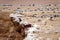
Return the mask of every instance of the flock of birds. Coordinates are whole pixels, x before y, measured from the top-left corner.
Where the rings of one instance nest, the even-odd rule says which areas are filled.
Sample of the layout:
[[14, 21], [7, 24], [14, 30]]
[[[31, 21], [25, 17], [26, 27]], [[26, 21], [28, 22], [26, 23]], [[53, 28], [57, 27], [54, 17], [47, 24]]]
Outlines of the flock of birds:
[[[30, 12], [39, 11], [37, 12], [44, 11], [58, 11], [56, 12], [60, 11], [60, 10], [59, 6], [60, 8], [60, 4], [54, 4], [56, 5], [51, 4], [43, 5], [37, 5], [33, 4], [32, 6], [26, 6], [27, 5], [23, 6], [15, 5], [9, 5], [11, 6], [7, 5], [0, 5], [0, 8], [3, 12], [5, 9], [12, 11], [11, 10], [10, 6], [11, 7], [13, 7], [15, 6], [14, 10], [13, 9], [13, 8], [12, 9], [13, 11], [18, 11], [23, 12]], [[30, 8], [32, 7], [36, 7], [34, 9]], [[26, 9], [24, 9], [24, 7], [26, 7]], [[21, 8], [22, 6], [23, 8]], [[16, 7], [17, 7], [17, 8], [16, 9]], [[3, 9], [4, 10], [2, 10], [2, 9]]]

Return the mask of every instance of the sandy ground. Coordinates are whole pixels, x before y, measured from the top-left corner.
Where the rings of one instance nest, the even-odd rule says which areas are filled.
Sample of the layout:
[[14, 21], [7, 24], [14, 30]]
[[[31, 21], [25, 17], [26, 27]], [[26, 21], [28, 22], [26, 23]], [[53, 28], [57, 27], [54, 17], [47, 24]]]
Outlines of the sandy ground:
[[[10, 17], [8, 16], [12, 13], [15, 13], [14, 9], [15, 10], [17, 10], [16, 7], [12, 6], [14, 7], [9, 7], [9, 9], [5, 9], [4, 5], [3, 7], [0, 6], [1, 7], [0, 10], [1, 8], [0, 15], [0, 40], [23, 40], [25, 38], [24, 31], [23, 29], [21, 33], [20, 34], [17, 30], [16, 32], [16, 28], [19, 26], [15, 26], [11, 21]], [[45, 9], [45, 6], [41, 6], [43, 7], [43, 11], [36, 11], [28, 12], [24, 12], [21, 14], [19, 15], [23, 15], [20, 17], [29, 23], [31, 24], [35, 24], [33, 23], [40, 25], [40, 22], [45, 20], [45, 19], [49, 17], [47, 16], [42, 17], [42, 15], [53, 15], [53, 16], [58, 14], [59, 15], [60, 15], [59, 11], [60, 13], [60, 6], [54, 6], [50, 8], [56, 8], [54, 7], [58, 8], [56, 11], [56, 9], [53, 11], [49, 11]], [[53, 17], [53, 19], [51, 21], [50, 19], [46, 21], [46, 24], [44, 28], [47, 29], [51, 26], [52, 26], [51, 30], [54, 28], [60, 30], [60, 16], [58, 17]], [[39, 36], [43, 37], [44, 40], [46, 40], [46, 38], [50, 37], [51, 39], [52, 40], [58, 40], [59, 39], [60, 40], [59, 37], [60, 39], [60, 31], [58, 32], [54, 32], [47, 34], [49, 33], [44, 33], [44, 32], [39, 34], [41, 35]], [[23, 10], [25, 10], [29, 8], [33, 10], [37, 9], [39, 7], [34, 6], [36, 7], [22, 6], [24, 7], [19, 7]], [[34, 17], [34, 15], [35, 15], [35, 16]], [[42, 22], [42, 24], [43, 24], [43, 23]], [[49, 36], [48, 37], [48, 35], [49, 35]]]

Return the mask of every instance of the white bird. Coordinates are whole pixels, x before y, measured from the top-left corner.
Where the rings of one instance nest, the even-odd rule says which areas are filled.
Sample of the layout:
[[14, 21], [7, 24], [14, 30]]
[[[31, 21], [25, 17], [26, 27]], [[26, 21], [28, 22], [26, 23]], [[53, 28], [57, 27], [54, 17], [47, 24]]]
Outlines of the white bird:
[[21, 16], [19, 14], [15, 13], [16, 14], [13, 13], [9, 15], [9, 16], [14, 18], [15, 20], [14, 21], [20, 22], [19, 17], [20, 19], [22, 18], [18, 16]]

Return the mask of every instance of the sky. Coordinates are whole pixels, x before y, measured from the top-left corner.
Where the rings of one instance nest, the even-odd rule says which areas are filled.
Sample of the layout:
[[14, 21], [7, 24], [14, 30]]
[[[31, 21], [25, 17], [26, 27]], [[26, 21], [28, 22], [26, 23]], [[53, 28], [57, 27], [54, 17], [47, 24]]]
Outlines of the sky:
[[0, 0], [0, 4], [34, 4], [32, 3], [37, 4], [60, 4], [60, 1], [58, 0]]

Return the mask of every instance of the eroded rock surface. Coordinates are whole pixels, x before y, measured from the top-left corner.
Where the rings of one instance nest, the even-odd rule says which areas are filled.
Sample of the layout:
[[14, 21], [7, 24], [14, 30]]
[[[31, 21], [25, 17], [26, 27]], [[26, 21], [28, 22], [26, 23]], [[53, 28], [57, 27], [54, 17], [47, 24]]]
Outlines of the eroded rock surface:
[[[8, 12], [0, 12], [0, 40], [23, 40], [25, 34], [22, 32], [21, 33], [17, 32], [20, 31], [18, 27], [19, 26], [16, 26], [12, 23], [9, 15], [11, 14]], [[17, 29], [18, 31], [16, 31]]]

